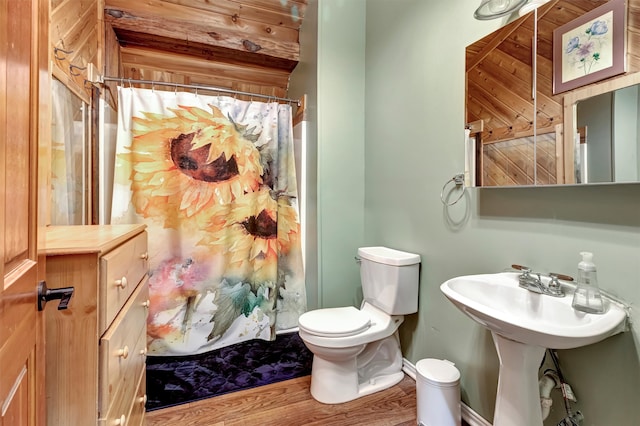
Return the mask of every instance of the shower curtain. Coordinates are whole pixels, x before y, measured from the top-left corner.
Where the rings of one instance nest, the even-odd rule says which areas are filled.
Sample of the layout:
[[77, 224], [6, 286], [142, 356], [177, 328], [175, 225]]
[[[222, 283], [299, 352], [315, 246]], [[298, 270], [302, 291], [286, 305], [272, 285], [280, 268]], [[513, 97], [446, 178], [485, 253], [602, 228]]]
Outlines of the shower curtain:
[[112, 214], [111, 223], [144, 223], [148, 226], [150, 273], [149, 283], [150, 307], [148, 322], [148, 346], [150, 355], [177, 355], [196, 354], [252, 339], [274, 340], [276, 332], [297, 326], [298, 317], [307, 308], [302, 264], [290, 105], [237, 100], [232, 97], [118, 87], [118, 126]]

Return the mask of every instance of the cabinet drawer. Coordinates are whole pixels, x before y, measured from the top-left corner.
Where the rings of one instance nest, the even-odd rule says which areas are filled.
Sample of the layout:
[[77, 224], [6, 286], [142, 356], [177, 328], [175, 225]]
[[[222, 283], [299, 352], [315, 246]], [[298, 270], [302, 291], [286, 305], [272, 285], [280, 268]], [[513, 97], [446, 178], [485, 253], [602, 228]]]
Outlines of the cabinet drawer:
[[138, 386], [130, 416], [130, 421], [127, 422], [127, 425], [132, 426], [144, 426], [145, 410], [145, 406], [147, 398], [146, 393], [146, 373], [144, 369], [143, 371]]
[[148, 272], [147, 232], [145, 231], [101, 257], [100, 268], [101, 281], [99, 331], [100, 336], [107, 329], [140, 281]]
[[113, 426], [117, 425], [136, 426], [145, 426], [146, 380], [146, 375], [144, 369], [140, 375], [136, 392], [132, 395], [122, 395], [113, 403], [105, 417], [99, 419], [98, 426]]
[[[120, 407], [124, 407], [122, 401], [132, 401], [138, 386], [138, 380], [144, 369], [146, 357], [146, 324], [148, 300], [148, 282], [146, 278], [140, 285], [118, 315], [111, 326], [100, 340], [99, 408], [102, 418], [107, 412], [111, 412], [114, 404]], [[117, 418], [125, 413], [123, 411]]]

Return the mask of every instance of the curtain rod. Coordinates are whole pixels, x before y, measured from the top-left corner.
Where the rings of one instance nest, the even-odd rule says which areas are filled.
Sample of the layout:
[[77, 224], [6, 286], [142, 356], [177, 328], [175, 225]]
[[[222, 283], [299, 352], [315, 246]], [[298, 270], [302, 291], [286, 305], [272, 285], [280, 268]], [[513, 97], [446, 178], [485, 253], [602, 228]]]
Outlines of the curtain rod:
[[112, 81], [119, 82], [122, 84], [126, 83], [133, 84], [148, 84], [152, 85], [167, 86], [184, 88], [209, 91], [239, 95], [243, 95], [251, 97], [258, 97], [296, 104], [299, 108], [301, 105], [300, 100], [279, 97], [253, 93], [229, 89], [210, 86], [196, 85], [148, 80], [140, 80], [125, 78], [104, 76], [106, 77], [102, 77], [103, 82], [106, 81]]

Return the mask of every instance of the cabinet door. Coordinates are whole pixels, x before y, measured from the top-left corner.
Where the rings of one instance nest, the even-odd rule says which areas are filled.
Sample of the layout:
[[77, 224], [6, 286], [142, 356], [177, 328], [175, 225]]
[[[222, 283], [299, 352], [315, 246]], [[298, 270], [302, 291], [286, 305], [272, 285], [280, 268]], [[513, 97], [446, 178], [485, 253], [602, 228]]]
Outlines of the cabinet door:
[[574, 149], [572, 137], [568, 138], [570, 143], [563, 142], [567, 139], [564, 128], [564, 93], [553, 95], [553, 33], [556, 28], [574, 20], [609, 0], [576, 1], [572, 0], [552, 0], [526, 15], [512, 22], [468, 47], [466, 51], [467, 96], [466, 101], [466, 123], [471, 126], [477, 150], [470, 150], [474, 155], [472, 161], [478, 171], [475, 176], [476, 186], [550, 185], [555, 184], [574, 183], [573, 168]]
[[45, 108], [49, 94], [40, 85], [40, 78], [44, 83], [48, 77], [46, 54], [48, 27], [48, 2], [36, 0], [3, 0], [0, 4], [0, 139], [0, 204], [0, 232], [2, 239], [0, 246], [0, 272], [3, 277], [3, 284], [0, 288], [0, 363], [2, 371], [0, 375], [0, 426], [44, 425], [45, 420], [43, 315], [37, 308], [37, 282], [44, 276], [39, 239], [43, 236], [38, 225], [44, 214], [39, 210], [47, 204], [37, 197], [45, 192], [37, 179], [46, 175], [38, 172], [38, 162], [40, 130], [45, 128], [39, 120], [40, 107]]
[[477, 186], [508, 186], [533, 184], [533, 143], [535, 110], [534, 106], [533, 51], [535, 19], [532, 13], [516, 20], [466, 48], [466, 117], [467, 125], [482, 122], [482, 131], [475, 135], [477, 144], [476, 167], [481, 173], [477, 174], [476, 182]]

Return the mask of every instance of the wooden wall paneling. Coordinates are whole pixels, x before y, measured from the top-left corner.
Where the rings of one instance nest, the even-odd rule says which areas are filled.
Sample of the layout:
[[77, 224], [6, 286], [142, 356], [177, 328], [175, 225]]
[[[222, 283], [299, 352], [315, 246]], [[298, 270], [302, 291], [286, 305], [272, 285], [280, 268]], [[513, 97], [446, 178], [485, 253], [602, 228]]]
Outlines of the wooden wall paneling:
[[[468, 71], [473, 68], [484, 59], [484, 57], [492, 51], [514, 31], [516, 31], [519, 27], [524, 22], [524, 18], [521, 18], [509, 24], [496, 31], [492, 37], [485, 38], [473, 44], [474, 47], [467, 51], [466, 70]], [[471, 52], [478, 52], [472, 55]]]
[[[239, 22], [239, 16], [214, 13], [210, 13], [204, 9], [197, 9], [189, 7], [183, 3], [179, 4], [158, 0], [148, 0], [144, 2], [133, 2], [129, 0], [106, 0], [106, 8], [126, 13], [122, 18], [136, 21], [140, 18], [148, 19], [150, 23], [156, 21], [167, 22], [178, 21], [180, 24], [178, 29], [187, 32], [193, 32], [194, 28], [189, 26], [188, 22], [196, 27], [205, 25], [214, 28], [220, 28], [229, 39], [229, 35], [236, 33], [243, 39], [249, 38], [260, 45], [259, 40], [278, 40], [282, 42], [291, 42], [297, 45], [298, 35], [297, 29], [275, 26], [266, 28], [262, 24], [249, 21]], [[231, 40], [219, 40], [224, 45]], [[217, 39], [215, 34], [210, 34], [209, 38]], [[278, 57], [281, 55], [272, 55]]]
[[280, 26], [293, 29], [298, 30], [302, 21], [306, 8], [306, 2], [292, 0], [285, 3], [272, 1], [267, 2], [253, 1], [215, 0], [217, 1], [201, 0], [165, 0], [166, 3], [171, 3], [234, 17], [240, 20], [247, 20], [265, 23], [271, 26], [279, 27]]
[[[520, 99], [519, 105], [519, 109], [532, 110], [532, 96], [531, 83], [532, 79], [531, 72], [531, 66], [516, 60], [500, 51], [496, 51], [495, 53], [487, 57], [477, 68], [503, 87], [505, 100], [514, 97]], [[533, 112], [529, 112], [527, 118], [531, 118]]]
[[[490, 132], [490, 130], [505, 127], [512, 125], [512, 120], [517, 117], [514, 111], [506, 105], [493, 98], [490, 92], [483, 87], [482, 82], [477, 83], [471, 79], [468, 83], [470, 90], [473, 90], [474, 95], [473, 99], [469, 102], [480, 106], [480, 108], [471, 108], [471, 110], [478, 110], [477, 116], [469, 118], [471, 122], [482, 119], [485, 123], [485, 133]], [[492, 116], [483, 117], [489, 112], [491, 112]]]
[[640, 0], [628, 0], [627, 5], [627, 72], [636, 72], [640, 71]]
[[306, 119], [307, 119], [308, 115], [307, 110], [307, 96], [305, 93], [299, 100], [297, 108], [295, 110], [294, 115], [292, 120], [293, 122], [293, 126], [295, 126]]
[[155, 37], [159, 47], [170, 42], [183, 49], [190, 49], [190, 53], [196, 55], [200, 49], [205, 56], [208, 50], [222, 56], [226, 55], [233, 59], [238, 57], [238, 52], [243, 52], [244, 60], [259, 65], [278, 67], [291, 71], [297, 62], [299, 55], [298, 32], [287, 28], [271, 29], [269, 33], [261, 26], [246, 22], [239, 26], [233, 21], [233, 17], [228, 17], [158, 1], [134, 2], [127, 0], [108, 0], [105, 19], [114, 27], [117, 34], [123, 31], [125, 36], [132, 37], [137, 33], [144, 33], [144, 39], [139, 39], [135, 43], [152, 43]]
[[[276, 97], [287, 97], [287, 87], [280, 87], [247, 83], [236, 81], [231, 84], [230, 89], [238, 91]], [[220, 87], [217, 81], [205, 76], [192, 76], [190, 79], [193, 84], [205, 85], [206, 86]], [[251, 100], [251, 96], [243, 96], [237, 95], [239, 99]], [[233, 94], [229, 94], [226, 96], [236, 96]], [[267, 101], [267, 99], [262, 98], [261, 101]]]
[[[521, 115], [517, 115], [507, 106], [501, 103], [490, 102], [490, 95], [481, 87], [476, 87], [474, 93], [475, 95], [473, 101], [469, 101], [470, 104], [477, 103], [482, 106], [481, 110], [486, 111], [491, 110], [491, 116], [485, 112], [471, 121], [483, 120], [485, 126], [482, 135], [483, 143], [489, 143], [501, 140], [527, 135], [532, 133], [532, 124], [530, 119]], [[470, 81], [469, 85], [473, 89], [474, 84]]]
[[467, 99], [471, 107], [467, 109], [466, 122], [482, 120], [485, 125], [482, 137], [483, 143], [487, 143], [529, 134], [532, 130], [531, 124], [533, 120], [533, 102], [531, 90], [532, 78], [532, 66], [531, 47], [533, 40], [533, 17], [522, 17], [469, 47], [467, 51]]
[[533, 142], [528, 139], [513, 139], [515, 140], [506, 141], [499, 144], [505, 146], [505, 154], [507, 162], [507, 171], [519, 185], [529, 185], [534, 183], [533, 176], [534, 159], [533, 152]]
[[99, 32], [98, 34], [99, 13], [97, 0], [80, 1], [74, 0], [65, 0], [56, 3], [51, 10], [51, 42], [52, 49], [57, 48], [62, 49], [68, 53], [60, 51], [52, 55], [54, 66], [58, 68], [54, 73], [55, 76], [76, 93], [84, 91], [86, 95], [82, 97], [85, 102], [91, 97], [91, 89], [85, 86], [85, 80], [87, 76], [86, 67], [90, 62], [97, 66], [99, 53], [98, 46]]
[[196, 76], [206, 77], [210, 79], [219, 79], [226, 82], [223, 87], [229, 86], [231, 81], [286, 88], [288, 84], [289, 75], [287, 71], [255, 66], [250, 66], [233, 63], [208, 61], [190, 56], [135, 47], [123, 47], [121, 51], [123, 64], [127, 67], [135, 67], [159, 70], [170, 70], [175, 73]]
[[[127, 78], [211, 86], [279, 97], [287, 97], [289, 75], [299, 61], [299, 29], [303, 21], [306, 10], [307, 0], [290, 0], [283, 2], [272, 0], [151, 0], [140, 2], [125, 0], [98, 0], [99, 7], [103, 11], [106, 39], [112, 34], [123, 54], [119, 56], [121, 68], [106, 71], [106, 65], [116, 60], [115, 49], [110, 53], [105, 51], [105, 75]], [[104, 48], [108, 50], [109, 40], [105, 40]]]
[[496, 48], [496, 50], [500, 50], [513, 59], [529, 67], [532, 67], [533, 60], [532, 56], [533, 32], [532, 19], [524, 20], [522, 25], [501, 43]]
[[495, 67], [488, 63], [485, 66], [484, 62], [482, 67], [478, 67], [470, 74], [472, 79], [471, 82], [477, 85], [477, 89], [490, 95], [489, 101], [496, 106], [503, 105], [512, 112], [507, 119], [506, 123], [510, 123], [515, 119], [522, 117], [531, 120], [533, 112], [531, 96], [531, 89], [521, 84], [520, 80], [511, 78], [507, 76], [507, 80], [501, 80], [499, 76], [505, 76], [505, 74], [499, 67]]
[[[536, 165], [537, 179], [536, 184], [543, 185], [556, 184], [556, 146], [557, 145], [556, 140], [557, 134], [554, 128], [553, 132], [537, 135], [536, 142]], [[557, 142], [561, 145], [562, 140], [561, 138]]]
[[526, 179], [518, 181], [518, 180], [522, 175], [518, 173], [513, 174], [514, 168], [509, 166], [509, 160], [505, 149], [500, 147], [495, 144], [492, 144], [485, 147], [485, 173], [488, 178], [488, 182], [493, 182], [499, 186], [512, 186], [525, 184]]
[[[82, 58], [81, 51], [86, 43], [93, 43], [97, 44], [97, 34], [98, 12], [95, 0], [92, 4], [88, 4], [86, 9], [72, 9], [71, 11], [62, 7], [56, 10], [52, 15], [52, 22], [54, 25], [54, 31], [53, 44], [64, 49], [74, 51], [69, 54], [64, 54], [72, 64], [77, 58]], [[67, 14], [73, 12], [72, 17]]]
[[97, 56], [95, 64], [97, 70], [101, 75], [105, 66], [106, 51], [105, 53], [106, 43], [106, 31], [104, 19], [104, 0], [96, 0], [96, 12], [97, 20], [96, 24], [97, 36], [96, 40], [97, 48]]
[[[527, 97], [531, 98], [531, 87], [532, 77], [531, 62], [530, 60], [526, 63], [515, 60], [504, 51], [497, 48], [492, 54], [487, 56], [483, 62], [484, 63], [491, 62], [495, 68], [503, 68], [502, 72], [508, 74], [510, 84], [517, 80], [516, 84], [524, 84], [530, 86], [525, 90], [520, 90], [521, 93], [526, 93]], [[525, 95], [522, 96], [524, 99]]]
[[[121, 49], [115, 33], [110, 25], [104, 22], [104, 43], [103, 47], [104, 53], [104, 66], [98, 69], [102, 76], [115, 77], [119, 77], [124, 75], [124, 69], [121, 58]], [[105, 82], [102, 95], [115, 111], [117, 109], [117, 82]]]

